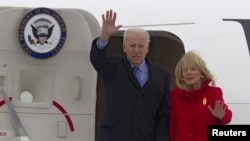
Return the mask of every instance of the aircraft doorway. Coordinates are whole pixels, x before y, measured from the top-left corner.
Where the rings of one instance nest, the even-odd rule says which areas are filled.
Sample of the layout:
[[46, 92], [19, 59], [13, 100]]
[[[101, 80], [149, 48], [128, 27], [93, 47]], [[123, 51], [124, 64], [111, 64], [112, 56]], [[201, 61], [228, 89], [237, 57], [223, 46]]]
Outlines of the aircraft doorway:
[[[147, 56], [151, 59], [150, 60], [155, 63], [169, 71], [170, 75], [171, 83], [171, 89], [175, 86], [174, 75], [174, 71], [176, 63], [185, 52], [184, 47], [184, 45], [180, 39], [175, 35], [169, 32], [163, 31], [149, 31], [150, 37], [150, 43], [149, 52]], [[104, 97], [104, 86], [102, 81], [100, 77], [98, 75], [97, 87], [97, 91], [96, 112], [96, 123], [95, 127], [96, 136], [95, 140], [97, 141], [98, 139], [99, 128], [100, 122], [104, 113], [105, 106]], [[124, 54], [122, 49], [123, 39], [123, 35], [124, 31], [119, 31], [119, 32], [111, 37], [107, 52], [109, 54]]]

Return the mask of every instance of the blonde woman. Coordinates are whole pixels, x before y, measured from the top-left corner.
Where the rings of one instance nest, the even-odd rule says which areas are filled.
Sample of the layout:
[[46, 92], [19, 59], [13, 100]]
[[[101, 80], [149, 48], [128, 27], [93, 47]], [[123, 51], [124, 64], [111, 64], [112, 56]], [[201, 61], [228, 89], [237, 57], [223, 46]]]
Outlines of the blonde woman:
[[205, 62], [197, 53], [193, 51], [189, 51], [180, 59], [176, 66], [175, 70], [176, 84], [176, 88], [172, 90], [171, 94], [170, 107], [170, 126], [169, 133], [171, 141], [208, 141], [208, 125], [213, 124], [226, 124], [230, 122], [232, 117], [232, 112], [225, 103], [223, 98], [223, 94], [221, 88], [216, 86], [214, 78], [210, 71], [207, 67]]

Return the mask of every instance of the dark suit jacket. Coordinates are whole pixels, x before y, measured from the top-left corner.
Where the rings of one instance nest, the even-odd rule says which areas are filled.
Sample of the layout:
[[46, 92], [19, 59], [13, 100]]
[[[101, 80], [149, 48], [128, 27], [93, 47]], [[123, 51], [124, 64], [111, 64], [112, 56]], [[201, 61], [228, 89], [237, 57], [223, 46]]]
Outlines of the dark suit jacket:
[[98, 73], [102, 77], [105, 87], [105, 101], [106, 107], [104, 116], [100, 126], [100, 130], [99, 141], [168, 141], [169, 107], [170, 85], [169, 73], [153, 64], [147, 59], [146, 60], [149, 70], [149, 79], [142, 88], [140, 86], [133, 74], [129, 61], [127, 60], [125, 56], [114, 55], [107, 57], [106, 54], [106, 48], [101, 50], [96, 47], [96, 38], [92, 43], [92, 47], [90, 56], [91, 62]]

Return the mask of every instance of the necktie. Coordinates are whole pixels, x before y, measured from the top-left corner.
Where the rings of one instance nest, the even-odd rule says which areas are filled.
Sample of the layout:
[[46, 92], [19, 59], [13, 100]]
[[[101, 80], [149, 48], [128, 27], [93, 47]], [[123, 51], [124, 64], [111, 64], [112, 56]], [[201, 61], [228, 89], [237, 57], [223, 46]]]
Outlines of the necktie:
[[134, 74], [141, 86], [142, 86], [140, 75], [140, 69], [138, 67], [134, 67], [133, 70]]

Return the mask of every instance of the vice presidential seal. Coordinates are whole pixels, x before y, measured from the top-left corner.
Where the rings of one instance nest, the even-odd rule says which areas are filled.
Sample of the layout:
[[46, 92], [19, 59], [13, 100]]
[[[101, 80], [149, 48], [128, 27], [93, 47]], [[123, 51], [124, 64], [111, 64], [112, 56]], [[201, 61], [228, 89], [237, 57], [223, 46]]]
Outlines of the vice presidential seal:
[[21, 21], [18, 32], [19, 41], [24, 51], [31, 56], [40, 59], [44, 59], [49, 58], [57, 54], [62, 48], [65, 42], [66, 38], [66, 26], [63, 19], [62, 18], [57, 12], [51, 9], [45, 8], [36, 8], [27, 13]]

